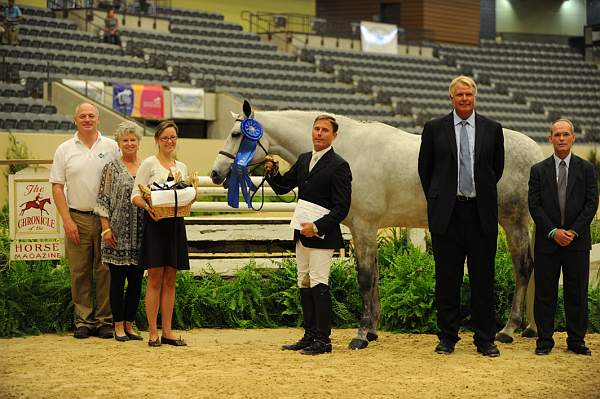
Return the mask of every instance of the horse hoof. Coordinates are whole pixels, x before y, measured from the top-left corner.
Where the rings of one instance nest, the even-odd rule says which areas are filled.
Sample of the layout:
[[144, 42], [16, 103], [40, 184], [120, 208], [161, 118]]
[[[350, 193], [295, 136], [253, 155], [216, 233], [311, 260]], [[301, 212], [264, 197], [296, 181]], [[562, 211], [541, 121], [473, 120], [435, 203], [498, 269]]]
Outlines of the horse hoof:
[[349, 345], [349, 349], [358, 350], [362, 349], [367, 348], [368, 344], [368, 341], [354, 338], [355, 339], [352, 339]]
[[525, 329], [522, 333], [521, 336], [527, 338], [532, 338], [537, 337], [537, 332], [533, 330], [528, 328], [529, 329]]
[[496, 335], [495, 340], [500, 342], [503, 343], [512, 343], [513, 341], [513, 337], [505, 333], [504, 333], [501, 332]]
[[378, 335], [376, 333], [368, 332], [367, 333], [366, 337], [369, 342], [376, 341], [378, 340]]

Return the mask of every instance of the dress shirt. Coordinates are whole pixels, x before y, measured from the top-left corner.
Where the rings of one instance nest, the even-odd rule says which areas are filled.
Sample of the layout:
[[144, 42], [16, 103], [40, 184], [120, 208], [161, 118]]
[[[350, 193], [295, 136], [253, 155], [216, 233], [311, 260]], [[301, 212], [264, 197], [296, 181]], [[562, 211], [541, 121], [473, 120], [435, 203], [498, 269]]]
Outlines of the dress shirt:
[[[556, 154], [552, 154], [555, 162], [555, 168], [557, 183], [558, 181], [559, 169], [559, 165], [561, 160]], [[566, 165], [567, 179], [568, 182], [569, 166], [571, 157], [571, 153], [570, 153], [563, 159]]]
[[309, 171], [310, 169], [310, 164], [313, 164], [313, 168], [315, 166], [325, 153], [331, 150], [332, 146], [331, 146], [319, 151], [312, 151], [312, 155], [311, 160], [309, 166]]

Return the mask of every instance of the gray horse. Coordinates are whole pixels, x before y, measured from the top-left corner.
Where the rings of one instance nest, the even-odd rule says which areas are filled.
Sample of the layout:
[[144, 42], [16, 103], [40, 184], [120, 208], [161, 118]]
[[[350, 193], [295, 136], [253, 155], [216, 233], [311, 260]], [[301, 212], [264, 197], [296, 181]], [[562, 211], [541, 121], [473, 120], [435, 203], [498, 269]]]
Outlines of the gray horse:
[[[411, 228], [427, 228], [426, 205], [417, 170], [417, 161], [421, 137], [378, 122], [361, 122], [342, 116], [335, 116], [339, 124], [339, 132], [334, 144], [336, 151], [349, 162], [353, 175], [352, 203], [349, 214], [343, 223], [349, 228], [353, 236], [358, 274], [358, 279], [362, 300], [362, 313], [358, 332], [348, 346], [353, 349], [361, 349], [368, 346], [368, 342], [377, 339], [376, 327], [380, 318], [380, 308], [378, 287], [377, 242], [377, 233], [380, 228], [399, 226]], [[526, 291], [533, 267], [529, 227], [529, 217], [527, 201], [529, 170], [532, 165], [542, 159], [542, 152], [535, 142], [521, 133], [504, 129], [505, 143], [505, 170], [499, 185], [499, 214], [500, 224], [506, 231], [515, 274], [516, 285], [510, 317], [505, 327], [496, 337], [500, 342], [511, 342], [514, 330], [522, 324]], [[241, 141], [240, 122], [251, 115], [262, 124], [265, 133], [260, 141], [265, 150], [258, 148], [253, 162], [258, 162], [265, 158], [264, 150], [279, 156], [292, 165], [301, 153], [312, 150], [311, 134], [312, 122], [319, 112], [291, 111], [270, 111], [253, 113], [250, 104], [245, 100], [242, 114], [234, 116], [236, 121], [222, 151], [233, 155], [237, 153]], [[231, 158], [220, 153], [215, 160], [211, 174], [214, 183], [222, 184], [228, 175], [232, 162]], [[532, 323], [527, 327], [525, 335], [535, 335], [536, 326]]]

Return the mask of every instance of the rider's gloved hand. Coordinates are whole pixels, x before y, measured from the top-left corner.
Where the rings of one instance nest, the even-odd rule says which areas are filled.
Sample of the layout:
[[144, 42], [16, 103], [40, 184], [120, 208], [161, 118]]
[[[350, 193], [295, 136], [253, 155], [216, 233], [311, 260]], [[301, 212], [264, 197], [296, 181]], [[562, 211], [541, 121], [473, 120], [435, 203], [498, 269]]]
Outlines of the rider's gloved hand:
[[278, 161], [270, 155], [267, 155], [265, 158], [264, 163], [265, 161], [264, 165], [265, 173], [269, 175], [274, 175], [277, 173], [279, 165], [278, 166]]

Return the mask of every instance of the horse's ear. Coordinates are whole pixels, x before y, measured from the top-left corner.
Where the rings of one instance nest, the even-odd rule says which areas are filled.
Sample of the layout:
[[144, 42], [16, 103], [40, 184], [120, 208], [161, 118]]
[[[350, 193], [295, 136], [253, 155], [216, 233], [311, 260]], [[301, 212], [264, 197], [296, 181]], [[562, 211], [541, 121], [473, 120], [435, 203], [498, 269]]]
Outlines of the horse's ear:
[[243, 112], [247, 119], [253, 116], [253, 113], [252, 108], [249, 102], [245, 99], [243, 105]]
[[232, 118], [236, 119], [238, 118], [238, 114], [237, 114], [232, 111], [230, 111]]

